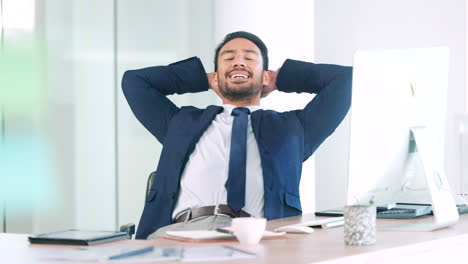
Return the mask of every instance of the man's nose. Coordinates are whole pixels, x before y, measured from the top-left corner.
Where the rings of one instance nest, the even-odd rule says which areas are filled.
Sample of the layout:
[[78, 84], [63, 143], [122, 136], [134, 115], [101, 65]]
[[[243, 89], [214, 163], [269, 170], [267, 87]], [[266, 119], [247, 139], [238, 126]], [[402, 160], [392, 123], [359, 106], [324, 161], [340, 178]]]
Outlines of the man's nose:
[[236, 58], [235, 56], [234, 62], [234, 66], [237, 67], [245, 66], [245, 61], [243, 57], [239, 56], [237, 56]]

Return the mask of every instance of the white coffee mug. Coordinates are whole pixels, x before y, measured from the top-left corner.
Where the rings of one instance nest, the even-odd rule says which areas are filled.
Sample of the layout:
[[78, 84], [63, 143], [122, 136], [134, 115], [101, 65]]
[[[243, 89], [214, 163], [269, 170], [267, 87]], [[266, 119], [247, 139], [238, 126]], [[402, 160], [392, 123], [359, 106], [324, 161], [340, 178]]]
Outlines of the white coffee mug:
[[259, 242], [263, 236], [266, 226], [266, 219], [264, 218], [242, 217], [232, 219], [232, 228], [236, 237], [240, 242], [242, 244], [254, 245], [259, 243]]

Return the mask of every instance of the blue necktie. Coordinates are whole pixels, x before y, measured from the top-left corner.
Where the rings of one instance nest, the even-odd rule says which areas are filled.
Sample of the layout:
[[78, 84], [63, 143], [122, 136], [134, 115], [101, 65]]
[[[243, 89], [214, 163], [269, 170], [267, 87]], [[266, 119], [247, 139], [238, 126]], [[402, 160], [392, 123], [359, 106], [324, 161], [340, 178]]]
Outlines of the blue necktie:
[[239, 107], [234, 109], [231, 114], [234, 116], [231, 138], [231, 142], [228, 178], [225, 185], [227, 192], [227, 197], [228, 205], [235, 211], [239, 212], [244, 207], [245, 203], [246, 168], [246, 149], [247, 135], [248, 115], [250, 112], [248, 108]]

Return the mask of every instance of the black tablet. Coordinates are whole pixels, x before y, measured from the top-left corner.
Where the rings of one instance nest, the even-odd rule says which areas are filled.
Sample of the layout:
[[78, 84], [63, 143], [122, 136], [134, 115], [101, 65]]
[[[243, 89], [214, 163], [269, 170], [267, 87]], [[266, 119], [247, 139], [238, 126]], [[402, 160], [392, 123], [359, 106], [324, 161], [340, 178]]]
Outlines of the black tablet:
[[90, 245], [118, 240], [123, 239], [129, 239], [130, 237], [127, 232], [103, 231], [91, 231], [71, 229], [67, 230], [54, 232], [31, 236], [27, 238], [31, 243], [44, 244], [53, 244], [76, 245]]

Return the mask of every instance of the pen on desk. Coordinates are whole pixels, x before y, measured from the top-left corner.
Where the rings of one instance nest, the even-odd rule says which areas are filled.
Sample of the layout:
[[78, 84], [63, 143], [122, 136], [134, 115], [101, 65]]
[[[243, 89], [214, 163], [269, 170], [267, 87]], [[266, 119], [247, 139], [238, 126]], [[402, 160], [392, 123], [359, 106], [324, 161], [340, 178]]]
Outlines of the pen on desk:
[[223, 233], [230, 234], [234, 234], [234, 232], [230, 230], [223, 228], [217, 228], [216, 231]]
[[109, 257], [109, 260], [112, 260], [124, 258], [141, 254], [153, 251], [154, 250], [154, 246], [150, 246], [150, 247], [143, 248], [130, 251], [114, 255]]

